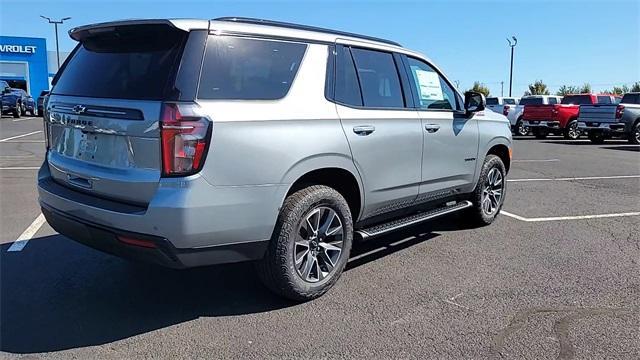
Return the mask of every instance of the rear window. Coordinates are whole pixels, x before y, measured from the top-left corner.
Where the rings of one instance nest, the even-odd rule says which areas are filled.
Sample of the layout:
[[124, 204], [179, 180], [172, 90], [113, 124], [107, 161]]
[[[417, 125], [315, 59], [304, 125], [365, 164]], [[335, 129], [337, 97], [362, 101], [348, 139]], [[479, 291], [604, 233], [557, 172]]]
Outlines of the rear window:
[[592, 104], [590, 95], [569, 95], [571, 96], [566, 96], [562, 99], [561, 104], [582, 105]]
[[536, 97], [534, 98], [524, 98], [520, 100], [520, 105], [542, 105], [544, 104], [543, 99], [544, 98]]
[[221, 36], [209, 36], [198, 92], [198, 98], [203, 99], [271, 100], [281, 99], [286, 95], [290, 88], [303, 58], [307, 45], [302, 43]]
[[187, 33], [165, 25], [155, 25], [133, 26], [110, 27], [108, 31], [102, 31], [95, 35], [90, 35], [82, 40], [65, 66], [52, 90], [52, 94], [106, 98], [157, 100], [163, 99], [171, 84], [176, 67], [179, 60]]
[[498, 105], [499, 103], [498, 99], [496, 98], [487, 98], [486, 101], [486, 105]]
[[598, 104], [612, 104], [611, 97], [607, 96], [598, 96], [597, 99]]
[[504, 104], [512, 105], [516, 105], [516, 103], [515, 99], [511, 99], [507, 98], [508, 99], [503, 99]]
[[620, 102], [620, 103], [627, 104], [640, 104], [640, 94], [625, 94]]

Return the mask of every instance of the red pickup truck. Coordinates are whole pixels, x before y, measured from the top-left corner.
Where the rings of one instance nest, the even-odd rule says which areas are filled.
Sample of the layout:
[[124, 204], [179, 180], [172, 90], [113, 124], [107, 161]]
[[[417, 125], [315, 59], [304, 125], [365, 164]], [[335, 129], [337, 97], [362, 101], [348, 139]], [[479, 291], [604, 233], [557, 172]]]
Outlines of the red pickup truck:
[[578, 139], [581, 134], [577, 121], [580, 105], [605, 104], [613, 104], [617, 102], [616, 96], [610, 95], [576, 94], [563, 97], [560, 104], [538, 105], [525, 105], [523, 112], [523, 120], [526, 126], [529, 126], [533, 134], [540, 139], [544, 138], [550, 133], [562, 135], [567, 139]]

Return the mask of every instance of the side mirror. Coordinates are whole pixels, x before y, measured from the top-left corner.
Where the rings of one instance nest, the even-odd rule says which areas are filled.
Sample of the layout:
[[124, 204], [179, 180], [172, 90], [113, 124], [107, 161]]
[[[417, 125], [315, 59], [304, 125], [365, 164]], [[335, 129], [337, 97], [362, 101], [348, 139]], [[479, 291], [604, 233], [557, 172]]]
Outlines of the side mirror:
[[3, 94], [7, 94], [11, 93], [11, 88], [9, 87], [5, 87], [7, 88], [4, 88], [2, 92]]
[[486, 106], [486, 99], [483, 93], [472, 91], [466, 91], [465, 94], [465, 109], [466, 113], [470, 116], [474, 113], [485, 110]]

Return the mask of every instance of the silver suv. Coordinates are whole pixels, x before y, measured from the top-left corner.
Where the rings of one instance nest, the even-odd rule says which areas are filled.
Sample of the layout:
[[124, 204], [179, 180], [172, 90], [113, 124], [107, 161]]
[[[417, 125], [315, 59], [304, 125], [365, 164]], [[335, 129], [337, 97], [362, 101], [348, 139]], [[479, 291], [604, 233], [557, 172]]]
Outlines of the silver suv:
[[143, 20], [103, 23], [71, 29], [70, 36], [79, 43], [56, 77], [45, 107], [46, 159], [38, 174], [39, 201], [44, 215], [55, 230], [72, 239], [108, 253], [177, 268], [254, 260], [259, 276], [270, 289], [291, 299], [306, 300], [321, 296], [338, 280], [349, 258], [353, 240], [371, 238], [450, 213], [465, 210], [464, 220], [489, 225], [500, 211], [505, 195], [505, 179], [510, 163], [512, 142], [508, 119], [485, 109], [485, 98], [479, 93], [467, 92], [463, 98], [441, 71], [426, 57], [387, 40], [307, 26], [245, 18], [222, 18], [213, 20]]

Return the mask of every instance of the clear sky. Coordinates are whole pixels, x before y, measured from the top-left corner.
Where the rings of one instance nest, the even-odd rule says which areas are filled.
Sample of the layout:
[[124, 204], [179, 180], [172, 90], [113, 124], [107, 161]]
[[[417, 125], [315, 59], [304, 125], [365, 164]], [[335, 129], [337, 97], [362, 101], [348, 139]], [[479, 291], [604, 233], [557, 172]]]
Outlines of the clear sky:
[[459, 81], [461, 89], [468, 89], [475, 80], [485, 83], [495, 96], [501, 92], [500, 82], [504, 81], [505, 96], [508, 92], [509, 70], [509, 50], [506, 37], [514, 35], [518, 38], [514, 68], [514, 95], [521, 95], [529, 83], [541, 78], [554, 92], [560, 85], [580, 85], [588, 81], [596, 91], [640, 80], [640, 0], [586, 0], [438, 1], [183, 1], [176, 0], [128, 1], [67, 1], [0, 0], [0, 31], [2, 35], [45, 37], [49, 51], [55, 49], [53, 27], [38, 16], [43, 15], [54, 18], [73, 17], [61, 27], [61, 50], [68, 51], [75, 45], [66, 33], [70, 27], [91, 23], [128, 18], [167, 18], [176, 17], [213, 18], [223, 16], [257, 17], [332, 28], [391, 39], [427, 55], [439, 65], [451, 79]]

